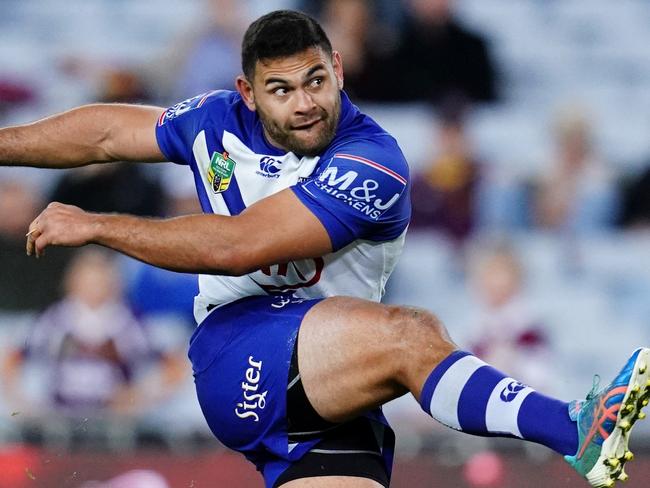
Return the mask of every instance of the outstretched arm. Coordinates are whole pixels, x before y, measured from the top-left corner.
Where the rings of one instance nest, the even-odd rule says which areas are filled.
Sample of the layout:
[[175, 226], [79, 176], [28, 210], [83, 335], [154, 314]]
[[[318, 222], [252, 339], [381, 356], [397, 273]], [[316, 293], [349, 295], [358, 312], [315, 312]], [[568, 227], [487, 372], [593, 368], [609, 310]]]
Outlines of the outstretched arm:
[[241, 275], [271, 265], [298, 259], [320, 257], [332, 251], [332, 245], [326, 228], [289, 188], [256, 203], [237, 216], [195, 215], [166, 219], [148, 219], [128, 216], [87, 213], [76, 207], [55, 203], [51, 204], [31, 223], [27, 244], [27, 253], [41, 255], [49, 245], [80, 246], [90, 243], [100, 244], [159, 267], [184, 272], [233, 275]]
[[95, 104], [84, 106], [25, 125], [0, 129], [0, 166], [27, 166], [57, 168], [66, 168], [80, 166], [95, 162], [122, 161], [166, 161], [158, 146], [155, 135], [155, 125], [163, 109], [158, 107], [118, 104]]

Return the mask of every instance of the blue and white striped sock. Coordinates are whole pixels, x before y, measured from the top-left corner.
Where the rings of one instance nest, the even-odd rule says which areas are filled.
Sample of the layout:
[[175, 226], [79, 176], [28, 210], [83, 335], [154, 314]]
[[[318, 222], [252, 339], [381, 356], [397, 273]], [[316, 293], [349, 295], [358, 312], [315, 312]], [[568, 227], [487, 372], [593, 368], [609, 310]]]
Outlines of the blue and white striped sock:
[[438, 421], [454, 429], [479, 436], [517, 437], [542, 444], [562, 454], [573, 454], [577, 451], [578, 441], [577, 426], [569, 417], [568, 404], [543, 395], [498, 371], [467, 352], [457, 351], [451, 354], [434, 369], [424, 384], [420, 400], [422, 408]]

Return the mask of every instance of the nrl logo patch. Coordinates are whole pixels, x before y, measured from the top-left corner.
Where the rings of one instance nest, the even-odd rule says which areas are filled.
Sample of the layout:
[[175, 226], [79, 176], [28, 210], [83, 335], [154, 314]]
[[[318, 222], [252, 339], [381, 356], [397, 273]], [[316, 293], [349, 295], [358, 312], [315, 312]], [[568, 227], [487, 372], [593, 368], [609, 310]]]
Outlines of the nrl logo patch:
[[224, 151], [222, 154], [214, 152], [212, 156], [207, 176], [214, 193], [219, 193], [228, 189], [236, 164], [236, 162], [230, 158], [228, 152]]

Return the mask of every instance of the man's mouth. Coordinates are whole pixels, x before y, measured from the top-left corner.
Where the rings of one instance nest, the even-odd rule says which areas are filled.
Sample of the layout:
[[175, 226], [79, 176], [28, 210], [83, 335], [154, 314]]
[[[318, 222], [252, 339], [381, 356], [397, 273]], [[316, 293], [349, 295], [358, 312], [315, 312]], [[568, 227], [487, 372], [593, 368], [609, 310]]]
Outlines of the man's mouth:
[[312, 121], [298, 125], [293, 126], [291, 130], [308, 130], [315, 126], [317, 124], [323, 120], [319, 118]]

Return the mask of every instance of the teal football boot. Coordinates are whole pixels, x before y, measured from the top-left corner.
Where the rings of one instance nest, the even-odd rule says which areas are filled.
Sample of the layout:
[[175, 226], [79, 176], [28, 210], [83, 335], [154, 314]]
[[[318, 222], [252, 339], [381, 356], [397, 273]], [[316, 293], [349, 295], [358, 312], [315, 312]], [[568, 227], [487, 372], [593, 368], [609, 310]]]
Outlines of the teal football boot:
[[633, 455], [628, 446], [631, 429], [637, 420], [645, 418], [642, 408], [648, 404], [650, 397], [649, 367], [650, 363], [650, 348], [640, 348], [635, 351], [615, 379], [606, 387], [598, 392], [597, 381], [585, 400], [570, 402], [569, 411], [572, 420], [577, 422], [579, 441], [578, 452], [573, 456], [565, 456], [565, 460], [594, 487], [613, 487], [617, 480], [625, 481], [628, 477], [623, 468], [625, 463], [633, 459]]

